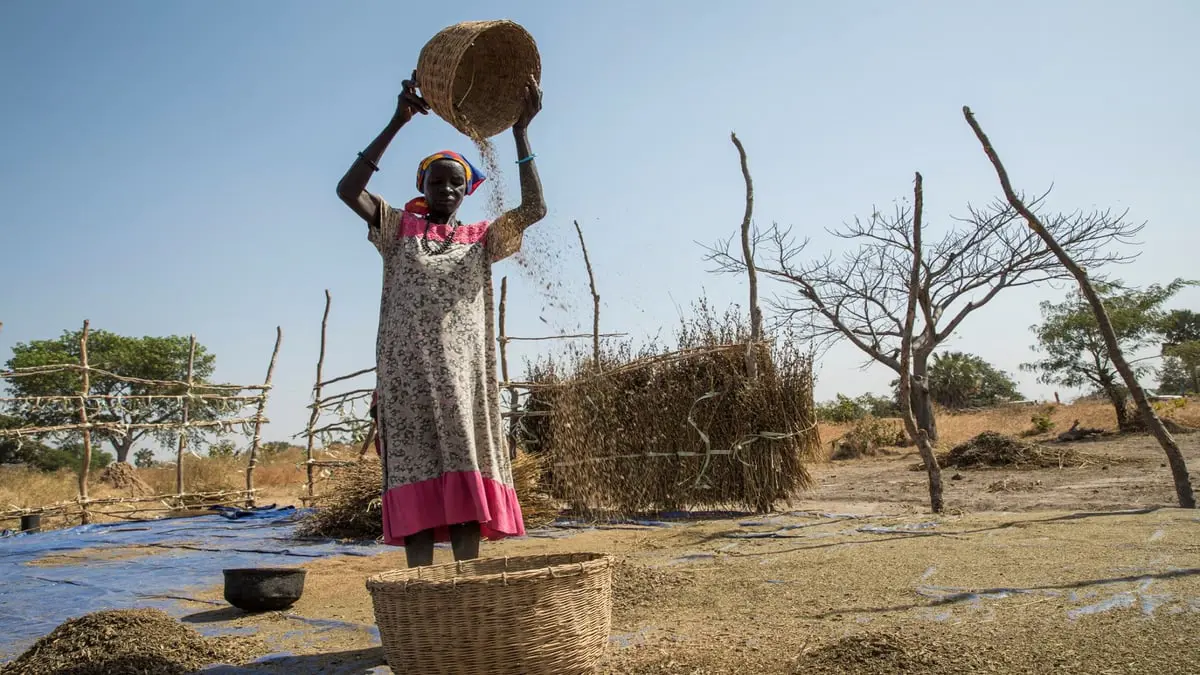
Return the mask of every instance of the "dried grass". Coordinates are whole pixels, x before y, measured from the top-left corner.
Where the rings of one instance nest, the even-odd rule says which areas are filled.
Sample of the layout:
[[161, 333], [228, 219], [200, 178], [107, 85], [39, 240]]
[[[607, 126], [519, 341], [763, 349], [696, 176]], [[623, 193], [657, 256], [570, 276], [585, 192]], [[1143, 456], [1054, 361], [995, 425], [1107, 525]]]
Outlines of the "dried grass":
[[1081, 465], [1086, 462], [1082, 454], [1068, 448], [1049, 448], [1025, 442], [1016, 438], [995, 432], [987, 431], [966, 442], [956, 446], [946, 454], [939, 458], [939, 463], [944, 467], [967, 468], [993, 467], [1030, 468], [1057, 468]]
[[0, 466], [0, 504], [4, 507], [29, 508], [71, 500], [77, 497], [78, 489], [78, 478], [76, 474], [66, 469], [53, 472], [43, 472], [26, 466]]
[[[381, 504], [383, 480], [382, 463], [372, 460], [367, 460], [335, 469], [329, 490], [314, 501], [315, 511], [301, 522], [297, 530], [299, 536], [343, 539], [375, 539], [383, 535]], [[527, 529], [549, 524], [557, 517], [559, 510], [557, 503], [543, 492], [541, 485], [541, 463], [539, 459], [519, 451], [512, 465], [514, 485]]]
[[[1061, 445], [1050, 447], [1028, 442], [992, 431], [986, 431], [952, 448], [949, 452], [938, 456], [938, 462], [944, 468], [952, 467], [960, 469], [983, 468], [1003, 468], [1026, 469], [1078, 467], [1092, 464], [1110, 464], [1122, 461], [1117, 458], [1103, 457], [1081, 452]], [[924, 469], [924, 463], [918, 463], [910, 468], [915, 471]]]
[[889, 448], [902, 447], [909, 442], [901, 421], [896, 419], [882, 419], [868, 416], [852, 424], [845, 434], [831, 442], [832, 449], [830, 460], [844, 460], [894, 454]]
[[708, 324], [683, 327], [680, 351], [665, 351], [652, 344], [635, 353], [629, 343], [602, 351], [600, 372], [596, 370], [590, 350], [576, 350], [560, 360], [548, 359], [532, 367], [528, 380], [556, 386], [535, 388], [523, 409], [530, 411], [549, 411], [549, 415], [523, 419], [523, 430], [532, 446], [548, 462], [550, 493], [584, 514], [624, 514], [738, 506], [766, 512], [779, 500], [787, 500], [812, 482], [805, 465], [820, 448], [813, 407], [811, 361], [784, 341], [756, 345], [758, 380], [751, 381], [746, 374], [746, 345], [734, 342], [743, 323], [735, 318], [705, 316], [703, 306], [699, 316]]
[[[76, 499], [78, 491], [78, 475], [66, 469], [50, 473], [23, 466], [0, 466], [0, 506], [7, 508], [30, 508], [64, 503]], [[295, 503], [304, 486], [305, 475], [298, 450], [267, 458], [255, 469], [259, 503], [269, 499], [288, 504]], [[241, 489], [244, 485], [245, 458], [217, 458], [188, 456], [185, 460], [185, 486], [189, 492], [215, 491], [223, 489]], [[116, 487], [104, 478], [105, 472], [93, 473], [89, 488], [89, 497], [96, 498], [139, 496], [135, 491], [145, 489], [144, 495], [175, 493], [175, 470], [173, 464], [140, 469], [114, 463], [106, 470], [133, 474], [145, 487], [134, 488], [134, 495], [129, 488]], [[92, 508], [96, 523], [129, 518], [128, 507], [113, 506]], [[44, 530], [79, 525], [79, 518], [48, 514], [43, 516], [41, 525]], [[0, 529], [15, 526], [15, 521], [0, 522]], [[205, 502], [195, 502], [191, 507], [204, 507]], [[142, 513], [140, 517], [154, 517], [149, 513]]]
[[378, 461], [367, 460], [338, 468], [331, 481], [330, 489], [312, 503], [317, 509], [298, 525], [297, 534], [301, 536], [343, 539], [375, 539], [383, 535], [381, 503], [383, 480], [382, 464]]
[[[1075, 420], [1079, 420], [1081, 426], [1117, 431], [1116, 415], [1111, 405], [1104, 402], [1085, 400], [1069, 404], [1059, 405], [1051, 403], [1044, 406], [1000, 406], [990, 409], [957, 414], [943, 409], [937, 410], [937, 424], [940, 446], [949, 447], [962, 443], [986, 431], [992, 431], [1011, 436], [1021, 436], [1031, 428], [1031, 415], [1044, 412], [1054, 424], [1053, 430], [1044, 434], [1048, 438], [1054, 436], [1056, 432], [1070, 428]], [[1165, 419], [1186, 427], [1200, 427], [1200, 402], [1190, 398], [1185, 404], [1161, 404], [1157, 406], [1159, 414]], [[853, 425], [821, 423], [819, 427], [823, 438], [836, 438], [849, 432]]]
[[541, 458], [518, 449], [517, 455], [512, 464], [512, 469], [514, 485], [522, 511], [525, 527], [531, 529], [548, 525], [556, 519], [560, 511], [560, 504], [543, 490], [544, 467]]
[[222, 663], [234, 665], [248, 662], [268, 651], [259, 639], [240, 636], [205, 637], [159, 610], [150, 609], [100, 611], [67, 621], [39, 640], [15, 661], [0, 667], [0, 674], [9, 675], [180, 675], [194, 672], [207, 665]]
[[[66, 469], [50, 473], [23, 466], [0, 466], [0, 509], [11, 508], [31, 508], [68, 501], [76, 498], [78, 493], [78, 478], [76, 474]], [[64, 516], [47, 514], [42, 516], [41, 527], [45, 530], [80, 524], [77, 519], [70, 523]], [[7, 528], [17, 529], [19, 524], [16, 519], [7, 521], [0, 521], [0, 530]]]

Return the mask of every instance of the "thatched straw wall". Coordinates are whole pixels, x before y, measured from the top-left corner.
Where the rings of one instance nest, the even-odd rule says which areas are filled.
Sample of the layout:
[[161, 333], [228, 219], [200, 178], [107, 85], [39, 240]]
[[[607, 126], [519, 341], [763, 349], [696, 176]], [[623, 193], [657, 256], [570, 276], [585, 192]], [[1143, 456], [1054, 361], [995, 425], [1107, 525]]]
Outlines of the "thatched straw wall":
[[607, 354], [599, 372], [586, 356], [577, 354], [570, 365], [547, 361], [532, 369], [530, 378], [541, 383], [528, 396], [522, 410], [550, 411], [548, 415], [527, 417], [521, 421], [525, 445], [542, 456], [547, 465], [547, 486], [552, 495], [586, 511], [629, 514], [663, 510], [740, 507], [766, 511], [811, 483], [805, 464], [820, 448], [813, 403], [811, 361], [796, 350], [765, 343], [757, 344], [758, 378], [752, 382], [746, 375], [745, 343], [705, 346], [654, 355]]

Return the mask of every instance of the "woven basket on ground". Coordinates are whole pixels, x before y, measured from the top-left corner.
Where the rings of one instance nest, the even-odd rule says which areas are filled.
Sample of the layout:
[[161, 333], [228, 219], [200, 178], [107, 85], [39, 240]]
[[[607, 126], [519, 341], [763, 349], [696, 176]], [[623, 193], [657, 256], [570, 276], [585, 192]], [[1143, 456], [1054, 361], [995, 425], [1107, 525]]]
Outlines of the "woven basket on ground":
[[417, 73], [421, 93], [433, 111], [464, 134], [477, 139], [489, 138], [513, 126], [519, 118], [524, 104], [524, 91], [531, 77], [540, 81], [541, 69], [540, 56], [534, 38], [517, 23], [507, 20], [461, 22], [442, 30], [423, 47], [418, 58]]
[[367, 584], [387, 661], [396, 672], [431, 673], [476, 673], [538, 675], [567, 675], [593, 672], [603, 654], [610, 634], [612, 602], [612, 558], [601, 553], [565, 554], [483, 559], [387, 572], [369, 578]]

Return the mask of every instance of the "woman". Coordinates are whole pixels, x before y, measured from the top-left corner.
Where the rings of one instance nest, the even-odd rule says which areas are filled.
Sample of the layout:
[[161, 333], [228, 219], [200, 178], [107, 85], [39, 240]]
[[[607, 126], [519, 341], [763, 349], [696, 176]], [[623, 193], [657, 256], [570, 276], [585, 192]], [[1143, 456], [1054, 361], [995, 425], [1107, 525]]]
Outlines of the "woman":
[[459, 154], [444, 150], [421, 161], [416, 177], [419, 196], [398, 210], [365, 189], [386, 147], [415, 114], [428, 114], [429, 106], [416, 92], [416, 74], [404, 83], [394, 117], [358, 157], [337, 186], [337, 196], [368, 224], [368, 238], [382, 254], [384, 270], [380, 322], [377, 339], [377, 429], [384, 469], [383, 519], [385, 544], [405, 546], [409, 567], [432, 564], [435, 541], [451, 541], [455, 561], [478, 557], [480, 538], [496, 539], [525, 533], [501, 429], [492, 305], [491, 264], [519, 251], [524, 230], [544, 217], [547, 212], [526, 129], [541, 108], [541, 91], [531, 79], [523, 113], [514, 127], [522, 196], [520, 206], [489, 223], [461, 224], [455, 215], [463, 200], [487, 178]]

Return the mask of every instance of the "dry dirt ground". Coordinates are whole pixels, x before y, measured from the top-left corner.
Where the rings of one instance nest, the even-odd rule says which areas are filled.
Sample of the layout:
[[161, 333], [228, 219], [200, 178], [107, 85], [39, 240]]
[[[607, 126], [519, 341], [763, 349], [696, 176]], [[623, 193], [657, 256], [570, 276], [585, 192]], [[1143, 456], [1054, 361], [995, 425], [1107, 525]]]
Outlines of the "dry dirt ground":
[[[766, 517], [680, 523], [673, 526], [584, 530], [563, 539], [526, 538], [486, 545], [485, 556], [574, 551], [608, 551], [623, 559], [615, 577], [613, 635], [601, 673], [1143, 673], [1161, 675], [1200, 672], [1200, 512], [1164, 507], [1175, 499], [1158, 447], [1145, 436], [1074, 445], [1077, 449], [1115, 459], [1080, 468], [1020, 471], [996, 470], [946, 471], [948, 513], [937, 518], [926, 514], [924, 473], [909, 470], [915, 457], [857, 460], [817, 467], [818, 484], [787, 512]], [[243, 616], [232, 610], [198, 610], [195, 619], [255, 629], [308, 664], [381, 664], [382, 654], [368, 631], [374, 620], [364, 581], [371, 574], [405, 565], [402, 549], [369, 558], [334, 558], [311, 563], [304, 598], [286, 615]], [[358, 624], [362, 629], [329, 623], [319, 634], [297, 632], [300, 618]], [[1200, 466], [1200, 434], [1180, 438], [1192, 466]]]

